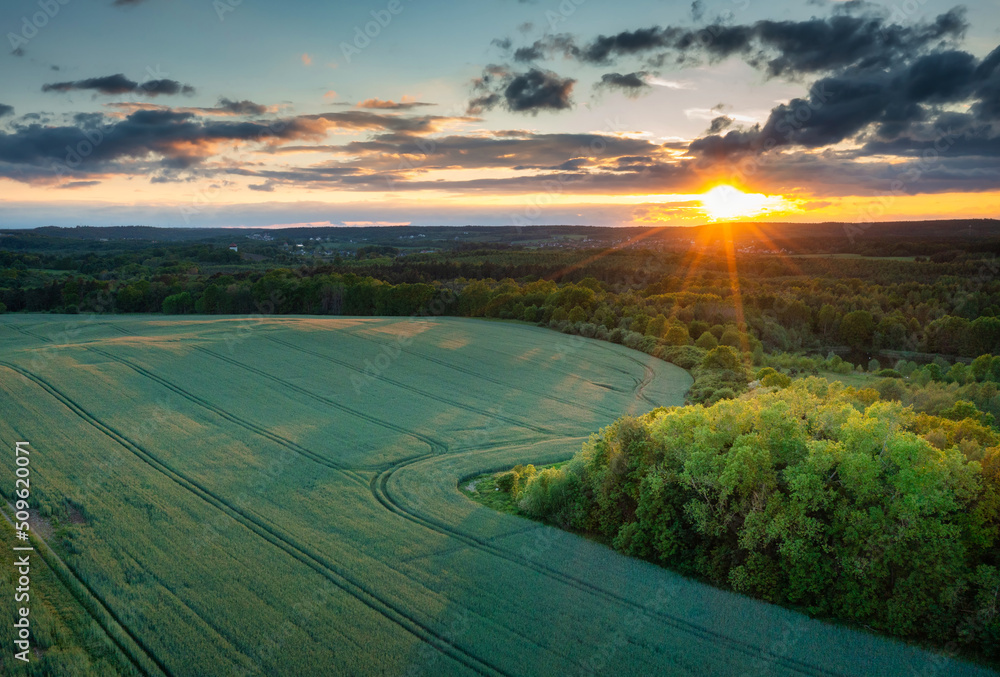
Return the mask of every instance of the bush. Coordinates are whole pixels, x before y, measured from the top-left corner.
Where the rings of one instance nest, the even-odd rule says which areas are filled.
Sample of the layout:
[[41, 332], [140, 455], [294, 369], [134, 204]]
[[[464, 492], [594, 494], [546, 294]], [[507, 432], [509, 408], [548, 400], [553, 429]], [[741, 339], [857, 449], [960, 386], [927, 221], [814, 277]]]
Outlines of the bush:
[[672, 363], [685, 369], [692, 369], [701, 364], [705, 356], [705, 351], [693, 346], [676, 346], [672, 347], [658, 347], [659, 354], [654, 353], [658, 357]]
[[899, 379], [903, 378], [903, 374], [898, 371], [894, 369], [879, 369], [874, 375], [881, 378], [890, 378]]
[[[1000, 616], [996, 612], [996, 590], [1000, 582], [997, 547], [1000, 536], [1000, 451], [994, 446], [980, 449], [971, 438], [955, 441], [962, 426], [995, 445], [998, 436], [972, 424], [916, 414], [897, 403], [879, 402], [877, 393], [809, 377], [777, 392], [760, 391], [736, 400], [724, 387], [712, 392], [713, 405], [659, 409], [639, 419], [623, 417], [594, 436], [565, 468], [529, 477], [520, 506], [531, 514], [604, 536], [620, 551], [666, 564], [678, 571], [767, 600], [907, 638], [966, 647], [989, 657], [1000, 634]], [[955, 403], [954, 417], [976, 413], [969, 403]], [[967, 461], [964, 448], [979, 449], [977, 462]]]
[[194, 302], [189, 292], [183, 292], [178, 294], [167, 296], [162, 303], [162, 312], [165, 314], [183, 314], [191, 312], [194, 308]]
[[687, 329], [684, 325], [674, 324], [668, 328], [664, 336], [664, 339], [667, 344], [674, 346], [682, 346], [690, 343], [690, 337]]
[[785, 374], [776, 372], [774, 373], [765, 375], [761, 380], [761, 385], [768, 387], [786, 388], [791, 385], [792, 381], [791, 377]]
[[718, 346], [718, 340], [709, 331], [703, 332], [695, 343], [696, 346], [706, 350], [710, 350]]
[[741, 354], [731, 347], [723, 345], [710, 350], [706, 355], [702, 363], [703, 367], [709, 369], [724, 369], [734, 371], [743, 371], [743, 364]]
[[740, 332], [733, 328], [730, 328], [725, 330], [725, 331], [719, 340], [720, 345], [725, 345], [740, 349], [743, 346], [746, 339]]

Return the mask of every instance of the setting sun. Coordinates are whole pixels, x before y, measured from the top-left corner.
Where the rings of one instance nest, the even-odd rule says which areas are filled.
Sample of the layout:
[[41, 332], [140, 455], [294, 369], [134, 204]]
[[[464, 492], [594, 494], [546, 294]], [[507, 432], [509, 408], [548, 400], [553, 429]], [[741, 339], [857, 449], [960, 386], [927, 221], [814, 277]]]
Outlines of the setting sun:
[[700, 199], [703, 209], [708, 217], [714, 220], [728, 220], [754, 217], [778, 211], [786, 211], [792, 206], [783, 196], [771, 196], [758, 193], [745, 193], [729, 185], [719, 185], [704, 193]]

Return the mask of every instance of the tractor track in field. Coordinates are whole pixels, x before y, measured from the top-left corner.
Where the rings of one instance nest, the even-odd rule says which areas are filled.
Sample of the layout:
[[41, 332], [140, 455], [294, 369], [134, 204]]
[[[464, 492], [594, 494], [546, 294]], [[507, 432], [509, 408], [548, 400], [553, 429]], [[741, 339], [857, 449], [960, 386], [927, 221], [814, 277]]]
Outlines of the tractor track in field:
[[276, 526], [268, 524], [267, 519], [231, 505], [200, 483], [179, 472], [139, 445], [95, 417], [43, 378], [19, 366], [0, 361], [0, 365], [7, 367], [34, 382], [87, 423], [113, 440], [153, 469], [184, 489], [241, 524], [250, 531], [312, 569], [342, 590], [375, 612], [469, 669], [484, 675], [498, 674], [505, 676], [509, 674], [486, 659], [475, 656], [410, 614], [398, 604], [384, 598], [363, 583], [354, 579], [344, 571], [307, 547], [294, 542], [289, 536], [282, 535]]
[[12, 323], [12, 324], [7, 325], [16, 331], [31, 338], [42, 341], [47, 343], [51, 343], [52, 339], [48, 337], [36, 334], [24, 328]]
[[[91, 605], [80, 598], [80, 589], [85, 590], [90, 597], [90, 603], [100, 606], [128, 638], [132, 640], [148, 661], [154, 665], [165, 675], [172, 677], [173, 674], [143, 642], [125, 625], [104, 599], [55, 553], [45, 540], [36, 532], [32, 537], [38, 540], [42, 547], [37, 551], [52, 571], [55, 576], [60, 579], [67, 590], [114, 644], [141, 674], [149, 676], [153, 674], [133, 654], [135, 649], [129, 647], [111, 631], [107, 620], [101, 618], [92, 610]], [[14, 527], [13, 522], [4, 510], [0, 510], [0, 515]], [[72, 578], [79, 586], [69, 585], [63, 576]], [[4, 366], [16, 372], [22, 372], [1, 361], [0, 366]], [[55, 561], [57, 566], [52, 566], [49, 558]]]
[[[426, 391], [380, 374], [373, 374], [372, 378], [430, 399], [479, 415], [503, 421], [517, 427], [522, 427], [540, 434], [553, 434], [552, 430], [529, 423], [508, 417], [483, 411], [472, 406], [438, 395]], [[301, 347], [289, 342], [269, 336], [263, 336], [268, 340], [295, 350], [344, 367], [361, 374], [365, 374], [365, 370], [340, 359], [309, 349]]]
[[[324, 396], [315, 393], [234, 358], [225, 356], [201, 346], [193, 345], [192, 349], [277, 383], [293, 391], [378, 426], [415, 439], [426, 444], [433, 450], [443, 452], [447, 450], [447, 445], [443, 442], [417, 432], [408, 430], [397, 425], [354, 409]], [[105, 324], [126, 336], [140, 336], [129, 332], [110, 323]], [[89, 349], [98, 351], [113, 360], [120, 361], [120, 359], [93, 347]], [[368, 483], [367, 479], [358, 477], [362, 485], [367, 487]], [[347, 470], [347, 465], [339, 467]], [[483, 412], [477, 412], [483, 415], [489, 415]], [[328, 463], [336, 463], [328, 459]]]
[[193, 346], [193, 349], [238, 367], [279, 384], [293, 391], [378, 426], [418, 440], [428, 445], [431, 449], [441, 452], [447, 451], [447, 445], [443, 442], [421, 433], [407, 429], [390, 422], [357, 410], [324, 396], [315, 393], [269, 373], [246, 364], [236, 359], [230, 358], [200, 346]]
[[[397, 349], [401, 352], [424, 360], [438, 364], [452, 370], [513, 390], [534, 395], [550, 401], [558, 402], [576, 408], [580, 406], [579, 402], [560, 397], [551, 393], [543, 392], [521, 386], [517, 386], [476, 371], [418, 351], [400, 346], [395, 346], [393, 350]], [[386, 342], [352, 333], [348, 333], [350, 337], [373, 343], [382, 347], [392, 347], [391, 342]], [[621, 413], [601, 407], [590, 407], [595, 411], [599, 410], [604, 413], [617, 417]], [[558, 371], [568, 376], [573, 376], [583, 379], [577, 374], [563, 370]]]
[[435, 455], [428, 454], [393, 466], [371, 479], [370, 488], [375, 499], [387, 509], [411, 521], [439, 534], [458, 540], [473, 548], [501, 558], [569, 586], [580, 592], [597, 596], [607, 601], [623, 605], [685, 633], [707, 642], [721, 644], [752, 658], [763, 659], [802, 674], [826, 677], [842, 677], [839, 673], [774, 652], [750, 642], [745, 642], [690, 622], [662, 611], [653, 610], [584, 580], [506, 550], [485, 539], [464, 532], [436, 519], [406, 508], [402, 503], [394, 498], [388, 488], [388, 483], [393, 474], [398, 470], [430, 458]]
[[99, 348], [89, 347], [88, 350], [102, 355], [169, 389], [183, 398], [252, 433], [265, 438], [289, 450], [317, 463], [338, 471], [360, 486], [367, 486], [367, 480], [352, 469], [279, 435], [239, 417], [186, 390], [166, 379], [128, 360], [113, 355]]
[[[202, 614], [196, 610], [176, 592], [172, 586], [155, 572], [134, 557], [129, 556], [129, 561], [148, 575], [157, 585], [168, 593], [175, 600], [177, 604], [185, 609], [212, 631], [224, 643], [231, 654], [237, 654], [242, 658], [252, 663], [253, 659], [237, 646], [238, 640], [227, 636], [227, 632], [218, 627]], [[261, 674], [259, 666], [255, 669], [249, 670], [248, 674]], [[236, 664], [240, 661], [232, 661]], [[240, 668], [246, 669], [244, 665]]]

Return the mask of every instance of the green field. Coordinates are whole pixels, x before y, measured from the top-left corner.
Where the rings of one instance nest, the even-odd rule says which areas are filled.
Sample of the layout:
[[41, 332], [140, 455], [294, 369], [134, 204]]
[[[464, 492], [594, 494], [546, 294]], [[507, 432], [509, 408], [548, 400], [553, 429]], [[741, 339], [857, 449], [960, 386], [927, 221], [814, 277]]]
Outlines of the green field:
[[[65, 584], [136, 673], [179, 675], [437, 675], [624, 674], [759, 675], [980, 674], [975, 667], [692, 582], [572, 534], [477, 505], [458, 491], [462, 479], [522, 463], [550, 463], [571, 457], [588, 435], [624, 414], [681, 403], [692, 378], [674, 366], [620, 346], [523, 325], [456, 319], [358, 318], [80, 317], [7, 315], [0, 317], [0, 437], [8, 450], [17, 439], [32, 443], [32, 497], [56, 518], [39, 530], [68, 578]], [[3, 453], [0, 485], [9, 496], [13, 481], [13, 453]]]

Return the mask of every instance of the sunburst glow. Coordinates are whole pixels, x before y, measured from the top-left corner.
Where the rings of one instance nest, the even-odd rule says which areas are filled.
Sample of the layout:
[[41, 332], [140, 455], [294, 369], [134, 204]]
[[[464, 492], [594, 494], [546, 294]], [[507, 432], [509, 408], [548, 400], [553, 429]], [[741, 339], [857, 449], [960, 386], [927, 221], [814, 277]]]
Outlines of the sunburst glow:
[[703, 209], [709, 218], [716, 221], [750, 218], [772, 213], [787, 211], [792, 207], [791, 203], [782, 196], [774, 196], [757, 193], [745, 193], [729, 185], [724, 184], [715, 187], [703, 194], [700, 200]]

